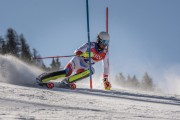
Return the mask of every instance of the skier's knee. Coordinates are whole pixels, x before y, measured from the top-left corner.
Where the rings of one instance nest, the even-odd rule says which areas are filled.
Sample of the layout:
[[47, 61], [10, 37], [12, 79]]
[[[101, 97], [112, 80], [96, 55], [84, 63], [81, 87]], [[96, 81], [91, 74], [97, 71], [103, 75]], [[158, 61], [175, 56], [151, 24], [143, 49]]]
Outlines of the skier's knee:
[[70, 76], [72, 73], [73, 72], [72, 65], [71, 63], [68, 63], [65, 68], [66, 73], [66, 77]]
[[78, 69], [76, 72], [76, 74], [86, 71], [83, 69]]

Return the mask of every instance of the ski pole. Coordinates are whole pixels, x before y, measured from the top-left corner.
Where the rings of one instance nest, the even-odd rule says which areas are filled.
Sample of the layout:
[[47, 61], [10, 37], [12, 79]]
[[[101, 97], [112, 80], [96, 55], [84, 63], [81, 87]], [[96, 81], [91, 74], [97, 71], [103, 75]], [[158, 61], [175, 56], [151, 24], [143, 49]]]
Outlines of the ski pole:
[[65, 56], [55, 56], [43, 57], [35, 57], [32, 59], [43, 59], [56, 58], [64, 58], [78, 56], [76, 55], [69, 55]]
[[[74, 55], [60, 56], [56, 56], [42, 57], [35, 57], [32, 59], [43, 59], [56, 58], [66, 58], [70, 57], [79, 56], [86, 58], [88, 58], [89, 56], [89, 52], [85, 52], [85, 53], [80, 54], [82, 55], [75, 55], [74, 53]], [[92, 57], [95, 55], [91, 52], [90, 53], [90, 57]]]

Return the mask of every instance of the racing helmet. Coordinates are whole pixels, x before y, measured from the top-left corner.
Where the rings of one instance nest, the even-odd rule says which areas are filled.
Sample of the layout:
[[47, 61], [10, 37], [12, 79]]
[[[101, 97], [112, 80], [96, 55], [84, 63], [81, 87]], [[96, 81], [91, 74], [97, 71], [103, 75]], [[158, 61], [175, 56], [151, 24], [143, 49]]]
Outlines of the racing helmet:
[[108, 33], [103, 31], [99, 33], [98, 32], [97, 38], [97, 42], [99, 45], [108, 46], [109, 45], [110, 37]]

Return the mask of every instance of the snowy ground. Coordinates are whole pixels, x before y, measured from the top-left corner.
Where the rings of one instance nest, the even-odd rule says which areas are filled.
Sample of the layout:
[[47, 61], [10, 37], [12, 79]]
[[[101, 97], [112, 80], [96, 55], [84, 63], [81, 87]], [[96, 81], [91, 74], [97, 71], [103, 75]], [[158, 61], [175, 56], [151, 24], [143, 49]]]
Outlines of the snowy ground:
[[104, 120], [180, 120], [180, 95], [174, 95], [158, 93], [137, 92], [131, 90], [127, 91], [120, 89], [116, 89], [114, 88], [110, 91], [103, 91], [101, 85], [95, 86], [96, 89], [91, 90], [87, 87], [83, 85], [85, 83], [79, 83], [78, 86], [79, 88], [75, 90], [61, 89], [57, 89], [57, 88], [50, 90], [43, 88], [34, 87], [32, 83], [33, 78], [42, 72], [36, 68], [25, 64], [17, 59], [10, 56], [0, 56], [0, 82], [1, 80], [0, 89], [0, 120], [23, 119], [28, 119], [35, 120], [33, 119], [72, 120], [97, 120], [95, 119]]
[[5, 120], [10, 119], [54, 119], [71, 120], [69, 119], [85, 120], [102, 119], [113, 120], [117, 119], [118, 120], [147, 120], [151, 119], [156, 120], [180, 120], [180, 96], [167, 96], [147, 94], [134, 93], [126, 91], [114, 91], [116, 90], [108, 91], [99, 90], [79, 89], [75, 90], [59, 89], [50, 90], [46, 89], [28, 87], [13, 85], [2, 83], [0, 86], [0, 118]]

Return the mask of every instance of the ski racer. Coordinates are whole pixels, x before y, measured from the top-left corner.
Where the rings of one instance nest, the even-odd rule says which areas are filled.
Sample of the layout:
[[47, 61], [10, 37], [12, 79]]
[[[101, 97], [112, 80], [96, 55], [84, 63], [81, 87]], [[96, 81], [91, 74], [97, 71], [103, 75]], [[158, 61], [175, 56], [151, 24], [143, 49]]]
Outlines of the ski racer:
[[[87, 43], [80, 47], [74, 52], [76, 56], [73, 57], [68, 63], [63, 70], [45, 74], [38, 77], [37, 79], [42, 83], [46, 83], [50, 81], [50, 80], [54, 80], [59, 78], [66, 77], [61, 83], [67, 85], [76, 81], [79, 80], [83, 79], [89, 76], [90, 75], [89, 64], [89, 51], [88, 53], [89, 44]], [[109, 69], [108, 53], [108, 49], [110, 38], [109, 34], [106, 32], [101, 32], [99, 33], [98, 33], [96, 42], [91, 42], [90, 57], [91, 55], [91, 64], [93, 65], [97, 62], [102, 61], [103, 63], [104, 70], [103, 77], [104, 89], [106, 90], [110, 90], [111, 86], [111, 85], [108, 79]], [[92, 75], [95, 72], [93, 67], [91, 69], [92, 71]], [[73, 72], [76, 72], [76, 74], [72, 75]]]

